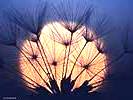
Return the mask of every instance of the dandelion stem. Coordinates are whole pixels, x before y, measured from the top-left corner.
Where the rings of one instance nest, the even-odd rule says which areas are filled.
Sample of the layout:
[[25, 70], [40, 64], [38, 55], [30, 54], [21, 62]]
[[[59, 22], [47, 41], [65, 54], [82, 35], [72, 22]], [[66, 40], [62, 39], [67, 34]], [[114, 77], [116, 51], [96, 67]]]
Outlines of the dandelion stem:
[[73, 33], [71, 33], [70, 43], [68, 52], [67, 59], [65, 72], [65, 76], [64, 77], [66, 78], [67, 71], [68, 67], [68, 63], [70, 54], [71, 46], [72, 41]]
[[[45, 65], [46, 69], [48, 73], [49, 74], [51, 73], [49, 71], [47, 66], [48, 63], [49, 64], [48, 59], [47, 61], [47, 65], [44, 58], [44, 57], [42, 53], [43, 50], [43, 52], [46, 57], [44, 50], [43, 48], [42, 50], [41, 52], [41, 48], [43, 47], [40, 48], [38, 42], [36, 42], [38, 48], [41, 55], [43, 61]], [[49, 76], [51, 81], [51, 79], [52, 79], [50, 75]], [[41, 44], [39, 39], [40, 46], [41, 45], [42, 46]], [[49, 68], [50, 66], [48, 64]]]
[[64, 76], [64, 72], [65, 68], [64, 69], [65, 65], [65, 61], [66, 57], [67, 46], [66, 46], [64, 59], [63, 65], [62, 78], [62, 80]]
[[33, 56], [34, 55], [34, 51], [30, 41], [28, 41], [30, 45], [32, 52]]
[[81, 54], [88, 42], [86, 41], [83, 47], [77, 57], [72, 68], [70, 75], [72, 75], [73, 71], [78, 59], [79, 58]]
[[47, 76], [50, 80], [50, 77], [46, 71], [44, 69], [38, 60], [36, 58], [35, 62], [36, 61], [44, 72]]

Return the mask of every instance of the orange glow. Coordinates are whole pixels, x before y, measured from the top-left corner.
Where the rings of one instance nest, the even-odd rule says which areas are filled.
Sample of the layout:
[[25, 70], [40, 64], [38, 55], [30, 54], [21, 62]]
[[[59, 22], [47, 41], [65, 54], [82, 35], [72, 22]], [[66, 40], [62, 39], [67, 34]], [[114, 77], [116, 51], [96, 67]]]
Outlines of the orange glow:
[[[105, 54], [99, 53], [97, 49], [95, 41], [89, 42], [86, 45], [82, 52], [81, 51], [86, 41], [83, 36], [84, 31], [85, 33], [86, 27], [84, 26], [80, 27], [73, 35], [71, 40], [71, 33], [64, 27], [62, 23], [56, 22], [53, 23], [50, 23], [44, 26], [39, 36], [40, 44], [39, 41], [37, 46], [36, 42], [31, 41], [28, 39], [23, 42], [23, 46], [21, 48], [19, 63], [20, 71], [24, 74], [23, 78], [34, 85], [34, 86], [30, 84], [28, 83], [24, 83], [28, 86], [33, 87], [38, 85], [35, 83], [37, 83], [47, 88], [48, 90], [48, 88], [42, 78], [47, 82], [49, 83], [49, 79], [47, 75], [46, 74], [49, 70], [49, 72], [52, 71], [53, 75], [57, 81], [59, 88], [60, 86], [60, 82], [62, 78], [65, 74], [62, 73], [64, 68], [67, 78], [70, 73], [74, 65], [74, 69], [72, 73], [72, 80], [76, 78], [83, 69], [83, 73], [78, 77], [76, 82], [74, 88], [81, 86], [84, 81], [90, 79], [102, 69], [105, 68], [106, 58]], [[105, 78], [106, 70], [107, 69], [105, 69], [102, 71], [95, 77], [89, 82], [91, 83], [93, 87], [102, 84], [102, 80]], [[91, 32], [87, 27], [88, 33], [94, 34], [92, 30]], [[86, 69], [83, 67], [88, 64], [89, 63], [90, 63], [88, 68]], [[36, 82], [34, 82], [32, 81], [26, 77], [24, 77], [27, 76], [30, 78]], [[70, 39], [71, 41], [70, 52], [69, 51]], [[69, 26], [73, 26], [76, 24], [67, 23], [71, 25]], [[97, 89], [99, 88], [97, 87], [92, 90], [93, 91]], [[80, 51], [82, 53], [79, 55]], [[67, 71], [65, 70], [66, 68], [67, 66]], [[47, 71], [45, 73], [43, 70]], [[51, 67], [49, 69], [48, 65], [49, 66]], [[49, 75], [52, 77], [52, 74]], [[43, 47], [40, 46], [42, 45]], [[68, 64], [67, 62], [68, 59]], [[32, 67], [34, 66], [35, 68]], [[97, 84], [92, 84], [95, 83]]]

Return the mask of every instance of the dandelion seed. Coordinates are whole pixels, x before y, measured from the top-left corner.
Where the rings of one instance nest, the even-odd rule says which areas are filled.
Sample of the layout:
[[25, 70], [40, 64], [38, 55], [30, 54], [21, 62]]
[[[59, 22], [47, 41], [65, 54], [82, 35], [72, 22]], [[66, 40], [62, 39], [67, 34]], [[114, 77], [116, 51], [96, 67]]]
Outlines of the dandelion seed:
[[32, 55], [32, 59], [35, 60], [33, 59], [37, 59], [37, 55]]
[[98, 51], [100, 52], [98, 53], [102, 53], [102, 54], [106, 52], [104, 46], [103, 42], [100, 41], [103, 41], [98, 39], [96, 42], [96, 46]]
[[53, 66], [57, 66], [58, 62], [57, 64], [57, 61], [53, 61], [52, 64]]

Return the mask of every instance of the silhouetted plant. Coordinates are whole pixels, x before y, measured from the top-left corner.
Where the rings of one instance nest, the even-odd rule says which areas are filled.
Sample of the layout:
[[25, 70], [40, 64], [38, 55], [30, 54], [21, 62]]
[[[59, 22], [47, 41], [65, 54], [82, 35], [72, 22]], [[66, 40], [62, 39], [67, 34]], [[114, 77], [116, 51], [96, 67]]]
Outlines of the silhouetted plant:
[[[54, 17], [57, 17], [57, 20], [50, 22], [52, 21], [46, 22], [46, 16], [47, 2], [39, 2], [37, 9], [33, 10], [33, 15], [29, 18], [25, 18], [19, 11], [14, 8], [11, 9], [12, 12], [6, 12], [5, 14], [7, 18], [11, 21], [9, 28], [9, 32], [14, 33], [15, 35], [14, 41], [8, 44], [9, 45], [16, 47], [19, 53], [18, 62], [19, 62], [18, 69], [12, 66], [10, 67], [14, 69], [14, 71], [7, 68], [0, 67], [13, 74], [17, 73], [22, 77], [19, 77], [23, 82], [27, 88], [28, 88], [32, 91], [34, 96], [40, 96], [65, 95], [91, 95], [92, 92], [96, 91], [94, 89], [104, 84], [101, 83], [106, 80], [106, 75], [108, 68], [122, 57], [123, 57], [126, 52], [129, 52], [126, 45], [128, 38], [128, 34], [127, 37], [126, 42], [124, 46], [125, 52], [116, 57], [115, 59], [108, 61], [108, 52], [106, 46], [105, 46], [103, 37], [107, 35], [110, 30], [105, 28], [108, 22], [107, 18], [98, 17], [94, 27], [91, 23], [92, 14], [94, 9], [86, 4], [82, 11], [78, 9], [79, 8], [72, 5], [70, 0], [67, 0], [66, 6], [63, 6], [65, 1], [61, 1], [60, 5], [53, 5], [52, 8], [55, 12], [52, 12]], [[76, 87], [74, 86], [78, 83], [78, 79], [86, 72], [90, 79], [83, 79], [82, 83]], [[21, 32], [25, 32], [25, 38], [20, 39], [17, 37]], [[46, 28], [49, 28], [49, 33], [45, 33]], [[75, 71], [76, 69], [81, 69], [77, 74]], [[67, 8], [71, 9], [71, 11], [68, 11]], [[25, 60], [25, 62], [21, 62], [21, 60]], [[95, 72], [91, 71], [95, 68]], [[81, 4], [77, 2], [78, 6]], [[1, 64], [3, 63], [1, 59]], [[25, 74], [26, 67], [27, 70]], [[97, 80], [93, 82], [92, 80]], [[103, 75], [99, 74], [102, 73]], [[99, 82], [98, 77], [100, 80]], [[88, 2], [83, 2], [86, 3]], [[0, 42], [3, 43], [5, 42]]]

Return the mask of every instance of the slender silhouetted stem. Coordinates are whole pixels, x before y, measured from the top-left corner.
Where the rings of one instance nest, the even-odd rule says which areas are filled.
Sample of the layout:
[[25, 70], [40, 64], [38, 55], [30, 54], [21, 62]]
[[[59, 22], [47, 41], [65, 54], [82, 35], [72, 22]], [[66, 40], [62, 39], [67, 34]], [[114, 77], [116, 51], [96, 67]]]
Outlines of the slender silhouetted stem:
[[68, 67], [68, 63], [70, 54], [72, 41], [73, 33], [71, 33], [70, 42], [68, 53], [67, 58], [66, 67], [65, 74], [64, 78], [66, 78], [67, 71]]
[[63, 63], [63, 67], [62, 76], [62, 80], [64, 78], [64, 74], [65, 66], [65, 62], [67, 50], [67, 46], [65, 46], [66, 50], [65, 48], [65, 54]]
[[86, 41], [83, 47], [77, 57], [72, 67], [72, 69], [70, 75], [72, 75], [73, 71], [78, 59], [80, 56], [82, 52], [86, 46], [88, 42]]
[[41, 57], [45, 66], [47, 71], [46, 76], [47, 74], [50, 79], [51, 79], [49, 70], [48, 69], [47, 65], [44, 58], [40, 48], [37, 42], [37, 46], [41, 55]]

